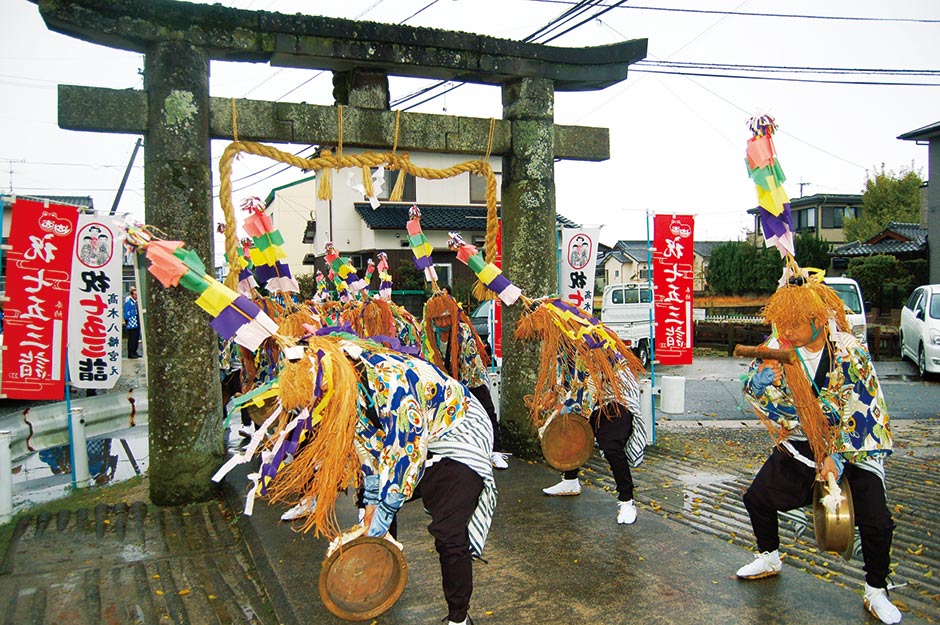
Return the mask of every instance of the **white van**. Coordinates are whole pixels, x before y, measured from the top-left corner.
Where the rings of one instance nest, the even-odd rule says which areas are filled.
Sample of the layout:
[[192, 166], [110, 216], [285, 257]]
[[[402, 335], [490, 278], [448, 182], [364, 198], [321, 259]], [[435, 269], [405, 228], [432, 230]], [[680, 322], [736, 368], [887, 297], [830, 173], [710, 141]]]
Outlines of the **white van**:
[[652, 291], [649, 283], [629, 283], [606, 286], [604, 290], [602, 301], [600, 318], [602, 322], [613, 330], [634, 352], [646, 368], [649, 364], [651, 356], [652, 313], [653, 305]]
[[859, 285], [854, 279], [842, 277], [825, 277], [822, 282], [833, 289], [842, 300], [846, 308], [846, 315], [852, 332], [861, 343], [867, 348], [867, 322], [865, 312], [865, 303]]

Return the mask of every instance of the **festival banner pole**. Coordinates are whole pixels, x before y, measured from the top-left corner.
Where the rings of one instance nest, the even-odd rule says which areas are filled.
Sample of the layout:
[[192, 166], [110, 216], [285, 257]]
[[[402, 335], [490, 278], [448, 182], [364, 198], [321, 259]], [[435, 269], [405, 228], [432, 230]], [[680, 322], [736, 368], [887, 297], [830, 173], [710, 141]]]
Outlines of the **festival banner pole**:
[[[650, 307], [648, 316], [649, 320], [650, 336], [649, 342], [650, 360], [651, 385], [652, 389], [656, 389], [655, 376], [655, 329], [654, 304], [655, 298], [654, 294], [653, 277], [652, 240], [650, 229], [651, 212], [648, 208], [646, 211], [647, 261], [647, 280], [651, 295]], [[656, 405], [655, 400], [651, 402], [651, 411], [652, 431], [650, 437], [651, 444], [656, 445]]]

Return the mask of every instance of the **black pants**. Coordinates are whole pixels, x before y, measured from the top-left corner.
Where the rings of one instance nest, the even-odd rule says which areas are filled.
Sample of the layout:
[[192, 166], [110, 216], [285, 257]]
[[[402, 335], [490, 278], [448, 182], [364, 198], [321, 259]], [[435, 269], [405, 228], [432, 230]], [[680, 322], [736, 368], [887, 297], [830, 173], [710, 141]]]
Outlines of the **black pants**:
[[472, 394], [479, 400], [490, 419], [493, 430], [493, 451], [502, 451], [500, 429], [495, 408], [488, 386], [484, 385], [480, 385], [469, 389]]
[[133, 357], [134, 358], [139, 357], [138, 351], [140, 338], [140, 328], [135, 328], [131, 329], [127, 329], [127, 354], [129, 358]]
[[[591, 414], [590, 421], [598, 446], [602, 450], [614, 477], [618, 492], [618, 501], [629, 501], [633, 499], [634, 487], [629, 462], [625, 451], [627, 443], [633, 432], [633, 416], [627, 407], [621, 404], [608, 404], [603, 415], [600, 409], [596, 410]], [[579, 469], [564, 471], [564, 479], [574, 479], [578, 477]]]
[[433, 536], [441, 567], [443, 589], [448, 608], [448, 620], [460, 623], [466, 619], [473, 588], [472, 563], [468, 529], [469, 521], [476, 507], [483, 488], [483, 479], [466, 465], [446, 457], [427, 468], [418, 486], [425, 507], [432, 519], [427, 531]]
[[[760, 553], [779, 549], [779, 540], [777, 512], [791, 510], [812, 504], [812, 492], [816, 471], [794, 459], [777, 447], [759, 471], [742, 499], [749, 514]], [[874, 588], [886, 588], [890, 561], [890, 549], [895, 525], [887, 506], [884, 487], [879, 477], [873, 473], [846, 463], [843, 479], [847, 479], [851, 487], [855, 521], [860, 533], [866, 583]], [[812, 459], [809, 443], [805, 441], [792, 441], [793, 446], [803, 455]]]

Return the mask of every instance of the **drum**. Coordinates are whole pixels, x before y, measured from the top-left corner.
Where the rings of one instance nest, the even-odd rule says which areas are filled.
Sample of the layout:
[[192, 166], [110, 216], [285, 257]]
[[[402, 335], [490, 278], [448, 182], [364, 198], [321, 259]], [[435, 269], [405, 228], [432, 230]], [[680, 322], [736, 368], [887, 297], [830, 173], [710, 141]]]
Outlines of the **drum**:
[[319, 593], [324, 604], [331, 613], [345, 620], [358, 621], [371, 619], [385, 612], [400, 598], [407, 581], [407, 564], [401, 550], [383, 538], [361, 536], [347, 543], [323, 561], [319, 581]]
[[575, 469], [583, 465], [593, 453], [594, 439], [593, 431], [588, 420], [576, 414], [555, 414], [541, 431], [541, 447], [543, 455], [548, 463], [553, 467], [562, 471]]
[[841, 554], [845, 560], [850, 560], [853, 551], [855, 530], [854, 517], [854, 511], [851, 491], [848, 480], [843, 480], [840, 486], [845, 499], [834, 512], [831, 512], [821, 503], [826, 491], [823, 483], [818, 481], [814, 484], [813, 506], [814, 530], [818, 547], [821, 551], [835, 552]]

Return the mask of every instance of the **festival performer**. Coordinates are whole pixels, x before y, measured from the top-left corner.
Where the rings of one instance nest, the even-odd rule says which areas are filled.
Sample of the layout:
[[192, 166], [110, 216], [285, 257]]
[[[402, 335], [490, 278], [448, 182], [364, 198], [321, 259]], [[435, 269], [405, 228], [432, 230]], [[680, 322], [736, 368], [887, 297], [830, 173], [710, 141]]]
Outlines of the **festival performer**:
[[834, 291], [790, 263], [784, 273], [785, 283], [771, 298], [762, 313], [774, 329], [765, 347], [795, 350], [799, 362], [785, 363], [779, 360], [755, 359], [751, 364], [744, 387], [744, 395], [776, 439], [776, 446], [743, 497], [757, 541], [758, 554], [753, 562], [737, 570], [737, 577], [750, 580], [776, 575], [781, 571], [777, 513], [812, 504], [813, 485], [816, 480], [827, 481], [830, 474], [850, 484], [856, 524], [860, 535], [865, 574], [864, 606], [883, 623], [898, 623], [902, 615], [887, 595], [891, 543], [895, 526], [886, 501], [884, 461], [892, 449], [888, 410], [869, 354], [849, 330], [842, 303]]
[[[541, 301], [536, 307], [524, 312], [517, 326], [516, 339], [539, 338], [542, 342], [539, 376], [530, 408], [536, 426], [548, 423], [541, 415], [577, 414], [589, 420], [597, 442], [611, 469], [618, 491], [617, 524], [633, 524], [638, 514], [633, 497], [634, 486], [629, 465], [638, 466], [642, 461], [646, 439], [639, 403], [639, 386], [636, 375], [644, 370], [636, 356], [616, 335], [578, 308], [560, 300]], [[566, 470], [560, 483], [542, 490], [548, 496], [575, 496], [580, 494], [579, 469]]]
[[[299, 496], [318, 501], [302, 527], [335, 536], [331, 549], [362, 535], [385, 537], [398, 509], [407, 500], [420, 497], [431, 518], [429, 529], [440, 557], [444, 596], [448, 606], [447, 624], [465, 624], [473, 588], [472, 557], [481, 556], [497, 500], [490, 458], [493, 434], [483, 407], [464, 386], [421, 358], [393, 352], [375, 343], [350, 336], [329, 335], [310, 339], [304, 359], [286, 366], [280, 376], [281, 402], [286, 410], [306, 408], [322, 420], [310, 433], [312, 439], [288, 465], [282, 467], [267, 488], [273, 501], [294, 500]], [[335, 524], [335, 503], [338, 491], [359, 481], [353, 468], [361, 463], [366, 511], [362, 524], [340, 536]]]
[[505, 454], [501, 450], [500, 426], [489, 388], [489, 378], [486, 368], [488, 361], [482, 341], [454, 298], [443, 290], [430, 298], [425, 306], [422, 345], [425, 358], [430, 362], [440, 367], [465, 385], [484, 407], [490, 420], [493, 432], [493, 442], [491, 461], [496, 469], [509, 469]]

